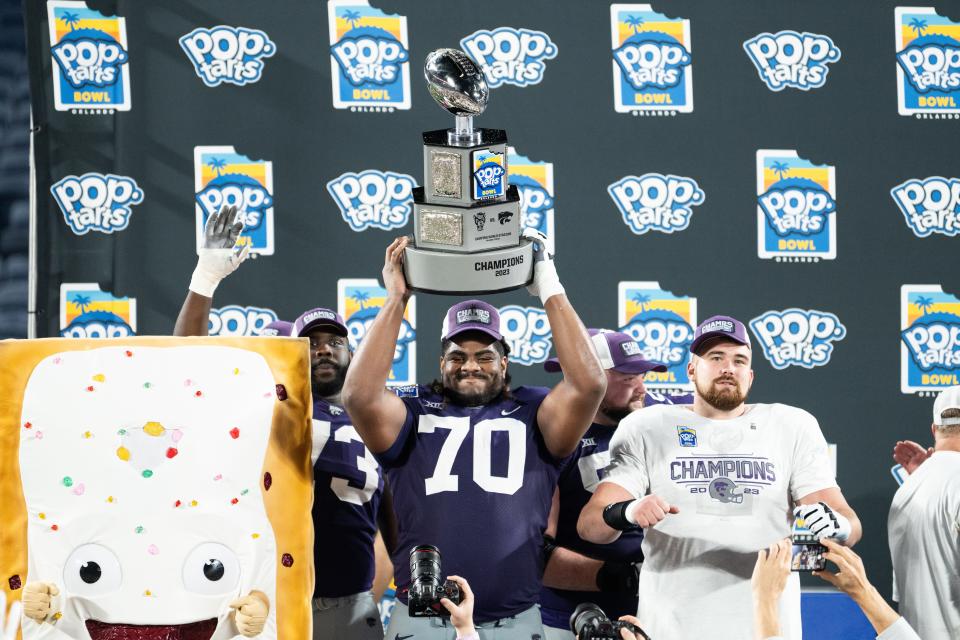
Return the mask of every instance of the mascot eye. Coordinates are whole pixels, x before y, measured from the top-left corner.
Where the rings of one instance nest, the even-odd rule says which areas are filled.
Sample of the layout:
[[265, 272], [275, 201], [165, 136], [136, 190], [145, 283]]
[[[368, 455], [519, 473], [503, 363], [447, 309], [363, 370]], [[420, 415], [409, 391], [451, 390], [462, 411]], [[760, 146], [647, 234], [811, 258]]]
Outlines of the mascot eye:
[[113, 551], [99, 544], [86, 544], [80, 546], [71, 553], [64, 566], [64, 583], [67, 589], [75, 594], [90, 597], [103, 595], [119, 589], [122, 583], [122, 572], [120, 563]]
[[239, 583], [240, 575], [240, 565], [236, 554], [228, 547], [220, 543], [206, 542], [195, 547], [188, 555], [183, 566], [183, 582], [186, 589], [191, 592], [204, 595], [220, 595], [234, 590]]

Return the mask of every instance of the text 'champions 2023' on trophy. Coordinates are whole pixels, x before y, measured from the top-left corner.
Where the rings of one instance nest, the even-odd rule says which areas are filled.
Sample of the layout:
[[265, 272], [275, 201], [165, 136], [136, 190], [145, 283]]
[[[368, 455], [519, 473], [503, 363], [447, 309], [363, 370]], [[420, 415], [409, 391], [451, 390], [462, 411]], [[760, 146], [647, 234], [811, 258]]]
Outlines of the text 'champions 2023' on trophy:
[[430, 93], [440, 106], [456, 116], [455, 128], [424, 132], [424, 186], [414, 189], [414, 240], [404, 253], [404, 268], [408, 286], [413, 290], [452, 295], [502, 292], [525, 286], [531, 281], [533, 273], [533, 242], [521, 237], [519, 192], [515, 186], [508, 186], [507, 145], [506, 131], [498, 129], [474, 128], [472, 120], [486, 109], [489, 91], [481, 70], [464, 52], [454, 49], [438, 49], [427, 56], [424, 71]]

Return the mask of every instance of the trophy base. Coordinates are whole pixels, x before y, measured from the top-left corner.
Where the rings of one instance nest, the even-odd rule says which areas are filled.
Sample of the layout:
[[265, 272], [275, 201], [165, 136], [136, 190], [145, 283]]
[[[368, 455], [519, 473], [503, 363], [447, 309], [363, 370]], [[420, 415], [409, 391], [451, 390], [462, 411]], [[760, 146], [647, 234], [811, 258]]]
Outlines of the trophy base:
[[448, 253], [409, 246], [405, 249], [404, 266], [407, 285], [414, 291], [445, 295], [460, 295], [489, 294], [509, 291], [528, 285], [533, 278], [533, 242], [523, 239], [519, 245], [505, 248], [468, 254]]

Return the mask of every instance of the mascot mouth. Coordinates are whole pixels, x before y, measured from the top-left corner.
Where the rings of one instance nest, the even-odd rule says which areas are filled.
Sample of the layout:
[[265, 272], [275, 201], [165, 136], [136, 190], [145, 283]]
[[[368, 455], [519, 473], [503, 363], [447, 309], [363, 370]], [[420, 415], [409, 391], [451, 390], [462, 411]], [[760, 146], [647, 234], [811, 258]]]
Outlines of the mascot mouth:
[[92, 640], [210, 640], [217, 626], [217, 618], [207, 620], [177, 625], [138, 625], [122, 623], [111, 624], [89, 619], [84, 622]]

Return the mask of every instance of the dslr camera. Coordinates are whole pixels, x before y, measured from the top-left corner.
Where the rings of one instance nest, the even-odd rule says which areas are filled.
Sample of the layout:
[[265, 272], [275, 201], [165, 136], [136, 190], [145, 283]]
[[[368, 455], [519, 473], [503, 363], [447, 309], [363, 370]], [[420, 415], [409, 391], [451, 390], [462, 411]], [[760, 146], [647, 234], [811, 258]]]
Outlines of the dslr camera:
[[419, 545], [412, 550], [410, 556], [411, 581], [408, 596], [408, 612], [411, 617], [449, 616], [449, 612], [440, 602], [440, 598], [446, 598], [459, 605], [462, 598], [458, 584], [451, 581], [441, 581], [441, 558], [439, 550], [434, 545]]
[[597, 604], [587, 602], [578, 605], [571, 616], [570, 621], [570, 628], [577, 640], [621, 640], [620, 629], [627, 629], [643, 640], [651, 640], [649, 636], [639, 627], [631, 623], [623, 621], [611, 621]]

